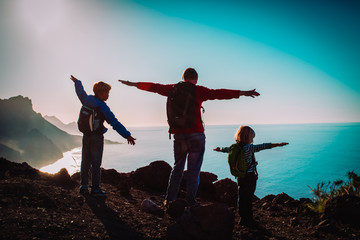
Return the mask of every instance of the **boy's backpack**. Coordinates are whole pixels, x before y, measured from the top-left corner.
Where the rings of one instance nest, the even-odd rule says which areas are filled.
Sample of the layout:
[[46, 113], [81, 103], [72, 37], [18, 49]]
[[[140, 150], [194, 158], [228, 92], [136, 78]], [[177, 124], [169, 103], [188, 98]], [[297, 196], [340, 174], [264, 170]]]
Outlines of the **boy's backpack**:
[[245, 156], [244, 145], [237, 143], [235, 143], [230, 146], [228, 154], [228, 161], [230, 169], [231, 174], [237, 178], [243, 178], [246, 176], [247, 170]]
[[179, 82], [173, 86], [168, 95], [167, 102], [167, 117], [170, 128], [184, 129], [193, 127], [195, 122], [196, 108], [196, 85], [188, 82]]
[[98, 109], [94, 109], [83, 105], [79, 113], [78, 126], [79, 131], [83, 133], [95, 133], [103, 131], [102, 123], [103, 121], [101, 117], [101, 113]]

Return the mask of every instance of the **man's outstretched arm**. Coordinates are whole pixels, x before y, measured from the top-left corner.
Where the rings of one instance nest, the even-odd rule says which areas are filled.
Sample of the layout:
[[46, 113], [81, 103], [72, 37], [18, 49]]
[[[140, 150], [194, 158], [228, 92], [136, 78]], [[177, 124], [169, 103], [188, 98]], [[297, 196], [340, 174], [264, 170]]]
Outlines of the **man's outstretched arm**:
[[260, 95], [257, 91], [256, 93], [256, 89], [252, 89], [254, 90], [244, 91], [242, 91], [240, 90], [239, 96], [248, 96], [254, 98], [255, 96], [259, 96]]
[[163, 96], [168, 96], [168, 94], [170, 90], [173, 86], [175, 84], [164, 84], [148, 82], [133, 82], [125, 80], [117, 80], [120, 82], [125, 85], [130, 86], [136, 87], [141, 90], [151, 92], [157, 93]]
[[137, 87], [138, 83], [139, 82], [133, 82], [125, 80], [117, 80], [123, 84], [127, 85], [128, 86], [132, 86]]

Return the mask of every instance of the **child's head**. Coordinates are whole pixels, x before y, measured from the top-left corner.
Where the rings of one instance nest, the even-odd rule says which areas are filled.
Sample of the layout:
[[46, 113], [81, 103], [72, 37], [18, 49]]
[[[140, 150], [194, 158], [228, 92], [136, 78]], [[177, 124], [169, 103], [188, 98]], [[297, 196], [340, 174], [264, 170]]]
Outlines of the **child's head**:
[[253, 138], [255, 137], [255, 133], [253, 129], [251, 127], [247, 126], [241, 126], [237, 131], [234, 137], [236, 142], [239, 143], [249, 144], [253, 142]]
[[111, 85], [108, 84], [101, 81], [96, 83], [93, 86], [93, 91], [95, 95], [98, 99], [102, 101], [106, 101], [107, 100], [109, 96], [109, 92], [111, 89]]
[[198, 75], [195, 69], [191, 68], [187, 68], [183, 73], [182, 78], [184, 81], [190, 82], [194, 82], [196, 83], [198, 79]]

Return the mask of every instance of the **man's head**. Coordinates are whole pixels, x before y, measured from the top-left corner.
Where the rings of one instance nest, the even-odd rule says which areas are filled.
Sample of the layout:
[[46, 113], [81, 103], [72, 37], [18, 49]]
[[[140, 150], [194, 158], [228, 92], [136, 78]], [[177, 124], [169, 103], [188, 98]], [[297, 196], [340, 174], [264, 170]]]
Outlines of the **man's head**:
[[191, 68], [187, 68], [183, 73], [182, 77], [183, 81], [187, 82], [191, 82], [195, 84], [196, 84], [198, 79], [198, 75], [195, 69]]
[[95, 95], [95, 97], [102, 101], [106, 101], [108, 99], [110, 90], [111, 90], [111, 86], [108, 84], [101, 81], [96, 83], [93, 86], [93, 91]]

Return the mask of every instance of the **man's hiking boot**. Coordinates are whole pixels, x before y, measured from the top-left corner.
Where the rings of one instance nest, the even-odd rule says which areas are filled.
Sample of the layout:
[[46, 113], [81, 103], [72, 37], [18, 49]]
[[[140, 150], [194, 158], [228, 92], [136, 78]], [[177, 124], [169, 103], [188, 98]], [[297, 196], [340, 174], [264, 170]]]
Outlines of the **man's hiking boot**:
[[98, 189], [96, 189], [91, 191], [91, 195], [95, 197], [106, 197], [106, 192], [101, 190], [100, 188]]
[[81, 195], [85, 195], [89, 194], [89, 192], [88, 187], [82, 186], [81, 186], [79, 191]]

